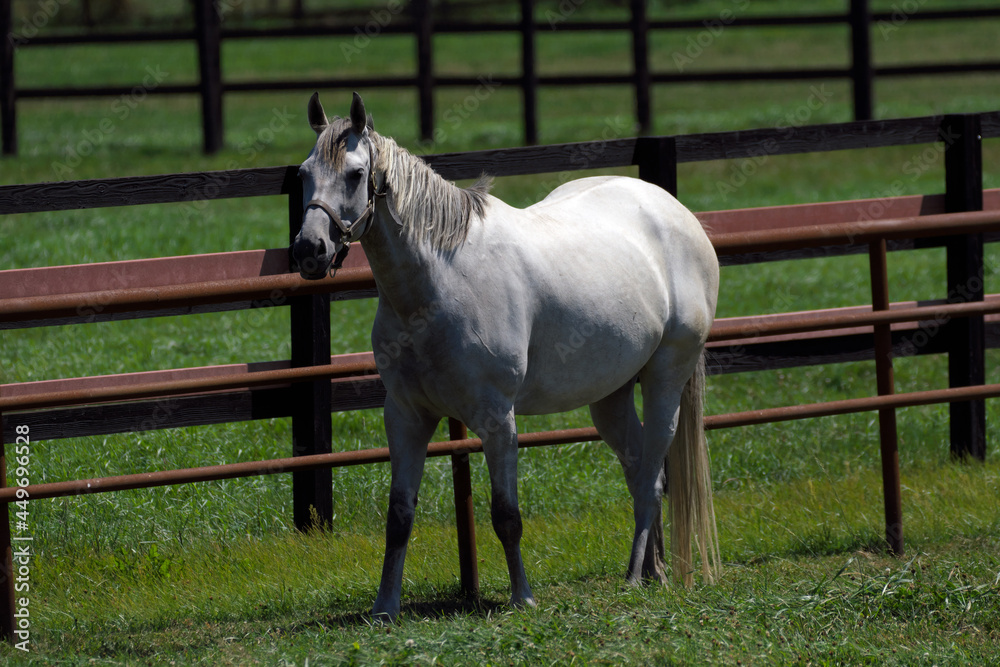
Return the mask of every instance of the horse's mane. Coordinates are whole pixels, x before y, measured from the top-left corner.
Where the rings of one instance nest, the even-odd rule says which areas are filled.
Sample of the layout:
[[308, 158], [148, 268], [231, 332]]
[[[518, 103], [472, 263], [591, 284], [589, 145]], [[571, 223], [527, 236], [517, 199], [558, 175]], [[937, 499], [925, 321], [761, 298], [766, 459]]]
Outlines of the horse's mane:
[[461, 188], [441, 177], [425, 162], [398, 145], [393, 139], [370, 131], [376, 154], [376, 171], [384, 174], [392, 205], [402, 226], [403, 234], [412, 243], [426, 243], [439, 250], [452, 250], [464, 242], [474, 219], [483, 217], [492, 178], [482, 175], [470, 188]]

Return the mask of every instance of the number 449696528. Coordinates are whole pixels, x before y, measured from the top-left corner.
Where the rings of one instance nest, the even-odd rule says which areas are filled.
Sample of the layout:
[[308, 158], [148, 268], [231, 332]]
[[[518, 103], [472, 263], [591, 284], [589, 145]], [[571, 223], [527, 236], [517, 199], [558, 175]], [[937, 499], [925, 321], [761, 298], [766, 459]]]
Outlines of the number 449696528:
[[[16, 437], [14, 462], [17, 466], [13, 472], [13, 479], [18, 489], [16, 496], [20, 501], [26, 501], [29, 493], [25, 487], [29, 486], [30, 446], [29, 427], [25, 425], [18, 425], [15, 430]], [[18, 507], [27, 515], [27, 510], [26, 502], [18, 502]]]

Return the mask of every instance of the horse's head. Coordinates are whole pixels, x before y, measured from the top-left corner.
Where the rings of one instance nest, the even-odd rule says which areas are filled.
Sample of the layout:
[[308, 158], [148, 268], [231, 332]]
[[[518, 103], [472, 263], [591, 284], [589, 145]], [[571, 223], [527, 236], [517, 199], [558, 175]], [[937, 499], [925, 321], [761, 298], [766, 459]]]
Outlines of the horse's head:
[[367, 116], [362, 98], [355, 92], [348, 119], [336, 117], [328, 120], [317, 94], [313, 95], [308, 104], [308, 120], [318, 136], [314, 149], [300, 167], [299, 174], [302, 181], [304, 212], [301, 229], [292, 246], [292, 255], [302, 277], [308, 279], [324, 278], [336, 258], [341, 262], [348, 243], [358, 240], [372, 223], [375, 196], [374, 153], [371, 116]]

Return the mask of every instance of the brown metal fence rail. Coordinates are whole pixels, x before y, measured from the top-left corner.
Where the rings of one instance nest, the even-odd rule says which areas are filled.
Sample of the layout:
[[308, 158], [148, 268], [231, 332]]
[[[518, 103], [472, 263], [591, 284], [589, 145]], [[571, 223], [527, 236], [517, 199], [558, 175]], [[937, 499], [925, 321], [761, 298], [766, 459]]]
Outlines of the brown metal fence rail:
[[[835, 214], [842, 221], [806, 226], [788, 223], [789, 210], [737, 211], [701, 216], [718, 224], [712, 239], [723, 264], [868, 251], [872, 270], [873, 307], [717, 321], [709, 347], [716, 355], [735, 343], [744, 350], [778, 340], [787, 350], [808, 342], [801, 332], [822, 331], [824, 345], [850, 338], [832, 336], [834, 330], [874, 332], [874, 348], [844, 348], [843, 353], [876, 360], [878, 396], [868, 398], [706, 417], [706, 428], [719, 428], [879, 409], [886, 506], [886, 537], [894, 552], [903, 553], [894, 422], [896, 408], [938, 402], [952, 402], [953, 450], [959, 455], [985, 455], [983, 410], [956, 412], [955, 406], [982, 404], [982, 398], [1000, 395], [999, 386], [982, 386], [985, 314], [1000, 312], [1000, 297], [982, 295], [982, 241], [1000, 232], [1000, 193], [990, 192], [990, 210], [961, 212], [955, 207], [983, 205], [980, 146], [983, 137], [1000, 137], [1000, 113], [675, 137], [659, 137], [434, 156], [427, 160], [447, 178], [466, 178], [487, 170], [499, 176], [638, 164], [640, 176], [676, 192], [677, 163], [754, 155], [765, 144], [770, 155], [942, 141], [945, 145], [946, 182], [944, 196], [796, 207], [791, 216]], [[60, 292], [0, 298], [0, 329], [243, 307], [288, 305], [292, 312], [292, 367], [215, 373], [216, 377], [145, 382], [0, 397], [4, 442], [15, 443], [17, 434], [9, 413], [98, 403], [111, 407], [135, 404], [145, 397], [214, 397], [234, 388], [290, 392], [294, 458], [0, 489], [0, 556], [6, 564], [5, 594], [0, 594], [0, 634], [14, 638], [13, 569], [8, 503], [12, 501], [282, 472], [293, 473], [296, 525], [308, 526], [311, 507], [321, 519], [331, 511], [331, 467], [384, 461], [387, 451], [332, 452], [330, 410], [333, 386], [377, 382], [371, 355], [332, 360], [329, 353], [330, 294], [371, 296], [371, 272], [363, 266], [351, 266], [324, 281], [309, 283], [288, 272], [287, 258], [268, 250], [273, 274], [234, 280], [194, 280], [182, 269], [174, 281], [145, 287], [66, 294]], [[0, 187], [0, 214], [264, 195], [287, 195], [291, 236], [301, 219], [301, 194], [293, 167]], [[947, 352], [959, 345], [969, 376], [951, 375], [949, 389], [894, 395], [891, 368], [892, 323], [941, 321], [945, 342], [927, 352]], [[961, 302], [889, 306], [885, 276], [886, 249], [918, 246], [921, 242], [948, 246], [949, 292], [959, 276], [965, 280]], [[481, 443], [467, 438], [462, 424], [450, 423], [451, 441], [431, 444], [431, 455], [452, 455], [463, 589], [472, 594], [478, 588], [468, 457]], [[598, 439], [594, 429], [521, 435], [523, 447]], [[31, 282], [52, 273], [89, 267], [57, 267], [6, 272]], [[57, 412], [18, 412], [17, 419], [51, 419]], [[916, 213], [886, 220], [885, 212], [901, 208]], [[7, 459], [0, 455], [0, 479], [6, 487]], [[712, 372], [735, 372], [745, 367], [720, 368], [717, 358]], [[830, 355], [805, 363], [827, 363]]]
[[[636, 122], [643, 134], [653, 131], [652, 89], [656, 84], [719, 83], [747, 81], [820, 80], [848, 79], [852, 82], [854, 119], [872, 119], [874, 78], [1000, 71], [1000, 61], [958, 62], [928, 65], [877, 66], [872, 61], [871, 30], [894, 31], [907, 22], [1000, 18], [1000, 7], [930, 11], [922, 8], [896, 7], [887, 12], [871, 12], [868, 0], [851, 0], [845, 13], [760, 16], [744, 16], [732, 9], [704, 19], [662, 20], [649, 18], [646, 0], [628, 0], [628, 20], [579, 21], [562, 5], [539, 21], [533, 0], [517, 0], [519, 20], [488, 22], [451, 21], [435, 17], [432, 0], [414, 0], [395, 14], [382, 7], [372, 10], [372, 18], [362, 25], [339, 25], [299, 18], [292, 28], [224, 28], [225, 3], [218, 0], [193, 0], [193, 30], [149, 32], [91, 32], [74, 35], [44, 35], [30, 20], [16, 26], [12, 18], [13, 0], [0, 0], [0, 60], [0, 135], [4, 154], [17, 153], [16, 106], [18, 99], [130, 95], [137, 87], [116, 85], [77, 87], [16, 87], [13, 62], [18, 48], [72, 44], [171, 41], [195, 41], [198, 49], [198, 83], [187, 84], [158, 83], [139, 87], [143, 94], [196, 94], [201, 100], [205, 152], [212, 153], [223, 147], [223, 98], [226, 93], [260, 91], [384, 88], [414, 88], [417, 93], [421, 140], [433, 141], [435, 124], [434, 91], [441, 87], [473, 87], [481, 85], [484, 77], [436, 75], [433, 63], [433, 38], [435, 34], [515, 33], [521, 38], [520, 75], [489, 76], [490, 84], [521, 88], [524, 143], [538, 143], [538, 91], [541, 86], [628, 85], [634, 90]], [[301, 80], [225, 82], [222, 75], [222, 41], [233, 39], [272, 39], [314, 36], [335, 36], [369, 40], [382, 35], [412, 35], [414, 39], [416, 72], [407, 76], [353, 77]], [[844, 44], [849, 66], [726, 71], [653, 71], [650, 65], [649, 31], [699, 31], [691, 43], [680, 41], [675, 55], [682, 59], [690, 48], [697, 58], [700, 39], [715, 39], [718, 30], [751, 29], [768, 26], [811, 26], [847, 26], [850, 35]], [[537, 34], [556, 31], [618, 31], [631, 36], [631, 72], [627, 74], [538, 74], [536, 51]]]

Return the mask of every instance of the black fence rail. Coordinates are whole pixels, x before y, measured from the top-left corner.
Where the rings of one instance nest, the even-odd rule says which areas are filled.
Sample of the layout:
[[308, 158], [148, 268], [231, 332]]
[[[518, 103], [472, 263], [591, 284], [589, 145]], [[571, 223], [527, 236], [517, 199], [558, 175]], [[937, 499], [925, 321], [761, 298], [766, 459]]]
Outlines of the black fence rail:
[[[224, 40], [366, 35], [366, 25], [307, 23], [301, 3], [295, 6], [296, 24], [278, 28], [225, 28], [222, 21], [227, 9], [224, 0], [193, 0], [193, 30], [114, 32], [91, 31], [74, 35], [45, 35], [13, 25], [13, 0], [0, 0], [0, 34], [6, 37], [0, 45], [0, 132], [3, 154], [17, 154], [17, 99], [117, 96], [130, 93], [135, 86], [18, 87], [14, 78], [14, 58], [20, 48], [88, 43], [152, 42], [196, 40], [198, 48], [199, 83], [145, 87], [148, 94], [198, 95], [201, 100], [205, 152], [214, 153], [224, 146], [223, 99], [227, 93], [294, 90], [384, 88], [416, 88], [419, 104], [419, 133], [423, 141], [432, 141], [435, 127], [435, 91], [442, 87], [465, 87], [481, 85], [476, 76], [447, 76], [435, 74], [433, 35], [502, 32], [520, 34], [520, 74], [491, 77], [496, 84], [521, 88], [524, 143], [535, 144], [538, 139], [538, 89], [544, 86], [626, 85], [634, 89], [636, 123], [642, 135], [653, 131], [652, 89], [655, 84], [757, 81], [848, 79], [852, 82], [854, 119], [867, 120], [873, 117], [875, 78], [1000, 71], [1000, 60], [878, 67], [872, 62], [871, 27], [897, 26], [901, 22], [1000, 18], [1000, 7], [938, 11], [895, 9], [889, 12], [871, 12], [868, 0], [849, 0], [845, 13], [782, 16], [741, 16], [730, 10], [706, 19], [663, 20], [650, 18], [645, 0], [630, 0], [628, 20], [588, 21], [572, 19], [572, 12], [546, 13], [542, 21], [535, 0], [518, 0], [519, 20], [483, 22], [436, 18], [432, 0], [399, 1], [397, 14], [381, 7], [372, 10], [371, 15], [389, 14], [389, 20], [377, 22], [377, 35], [410, 35], [414, 36], [416, 73], [407, 76], [353, 77], [273, 81], [227, 82], [223, 80], [221, 46]], [[653, 71], [650, 65], [650, 31], [749, 29], [770, 26], [842, 25], [849, 27], [850, 37], [843, 46], [851, 61], [847, 67], [752, 69], [733, 71]], [[631, 72], [627, 74], [538, 74], [536, 46], [538, 32], [617, 31], [631, 35]]]

